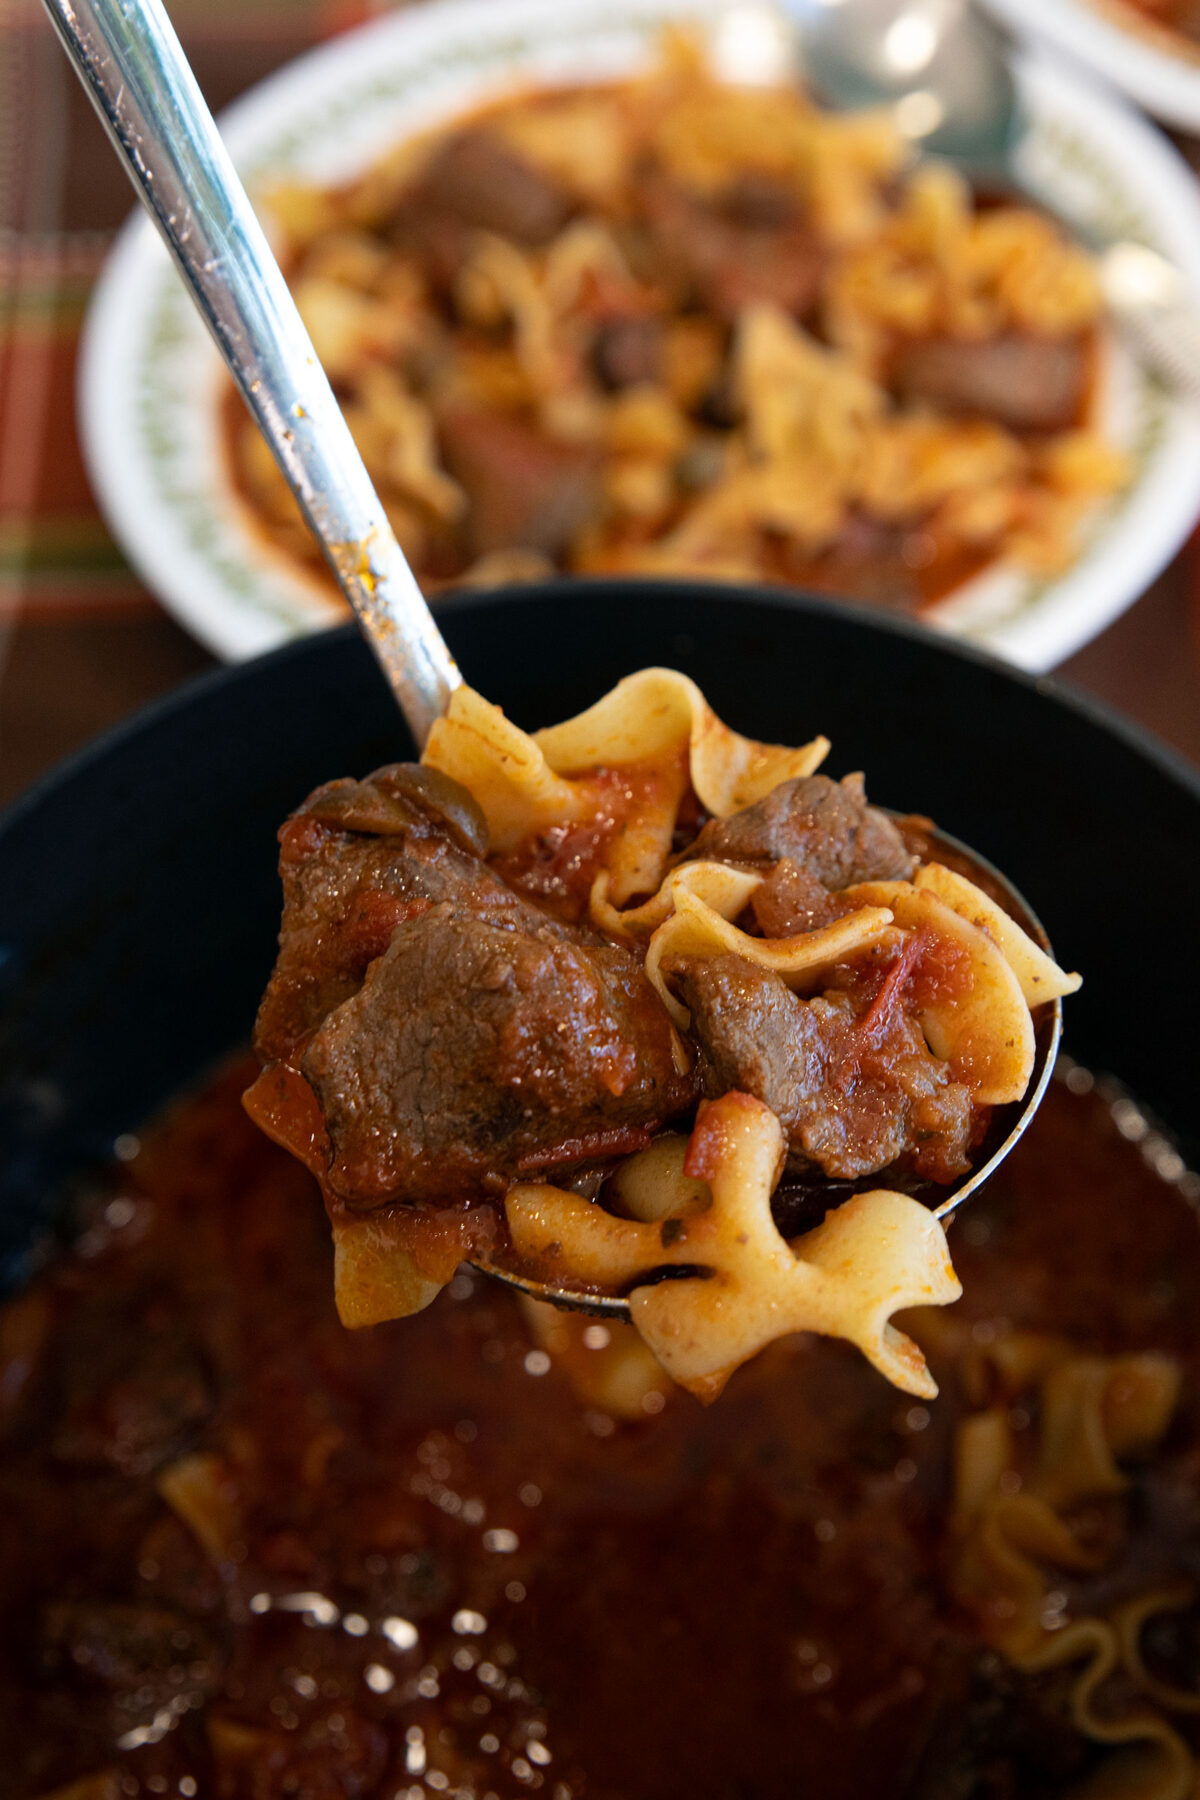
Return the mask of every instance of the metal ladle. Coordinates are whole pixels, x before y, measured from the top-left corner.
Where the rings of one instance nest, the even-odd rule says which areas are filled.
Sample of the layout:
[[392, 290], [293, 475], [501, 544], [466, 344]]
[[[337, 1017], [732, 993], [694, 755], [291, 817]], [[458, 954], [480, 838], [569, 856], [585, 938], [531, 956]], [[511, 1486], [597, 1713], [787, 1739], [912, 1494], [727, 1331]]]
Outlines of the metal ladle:
[[[462, 679], [387, 519], [274, 255], [250, 204], [160, 0], [44, 0], [45, 7], [149, 213], [168, 248], [389, 682], [418, 749]], [[1040, 1036], [1038, 1061], [1022, 1111], [1001, 1146], [936, 1210], [944, 1217], [985, 1180], [1023, 1132], [1044, 1094], [1057, 1052], [1060, 1011], [1058, 1002]], [[493, 1267], [490, 1271], [542, 1298], [608, 1312], [626, 1310], [626, 1301], [544, 1286]], [[1013, 886], [993, 871], [1014, 915], [1041, 928]]]

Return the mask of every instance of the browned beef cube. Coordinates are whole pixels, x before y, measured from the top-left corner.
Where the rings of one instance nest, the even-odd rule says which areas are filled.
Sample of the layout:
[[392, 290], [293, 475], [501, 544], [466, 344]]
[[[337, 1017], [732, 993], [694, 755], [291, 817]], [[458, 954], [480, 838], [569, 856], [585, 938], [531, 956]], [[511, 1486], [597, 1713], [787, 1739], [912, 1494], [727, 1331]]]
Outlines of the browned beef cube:
[[1079, 338], [1059, 339], [1012, 333], [979, 342], [962, 342], [945, 339], [924, 340], [906, 347], [893, 363], [892, 384], [903, 400], [925, 403], [947, 414], [991, 419], [1015, 431], [1044, 432], [1064, 430], [1080, 421], [1088, 376], [1085, 342]]
[[818, 878], [785, 857], [772, 870], [751, 898], [751, 911], [763, 937], [782, 938], [821, 928], [831, 923], [848, 910], [848, 904], [839, 904]]
[[401, 1197], [434, 1201], [461, 1198], [495, 1177], [506, 1179], [642, 1146], [646, 1129], [658, 1126], [693, 1099], [690, 1080], [674, 1072], [668, 1020], [636, 957], [618, 947], [589, 939], [528, 909], [506, 926], [469, 916], [446, 904], [399, 926], [385, 955], [373, 964], [359, 992], [327, 1018], [305, 1053], [301, 1068], [319, 1096], [335, 1153], [327, 1176], [330, 1190], [359, 1205]]
[[326, 1188], [349, 1205], [372, 1206], [392, 1199], [451, 1202], [479, 1196], [517, 1177], [632, 1150], [696, 1099], [693, 1077], [676, 1071], [670, 1021], [636, 954], [547, 915], [505, 885], [467, 844], [471, 797], [421, 793], [420, 772], [402, 766], [380, 771], [366, 783], [336, 783], [317, 791], [282, 832], [285, 903], [279, 959], [260, 1012], [255, 1043], [262, 1060], [298, 1067], [317, 1095], [330, 1143]]
[[458, 406], [444, 411], [438, 419], [441, 450], [446, 467], [467, 493], [469, 504], [468, 532], [473, 552], [481, 556], [497, 550], [520, 547], [542, 552], [552, 558], [561, 556], [576, 533], [594, 513], [600, 491], [597, 455], [590, 447], [554, 440], [523, 420], [478, 408]]
[[692, 1013], [692, 1030], [704, 1050], [706, 1087], [715, 1095], [736, 1089], [759, 1097], [779, 1118], [787, 1138], [789, 1168], [819, 1168], [828, 1176], [846, 1180], [872, 1175], [907, 1156], [923, 1176], [945, 1181], [966, 1170], [973, 1123], [969, 1090], [949, 1078], [947, 1066], [931, 1055], [916, 1025], [900, 1007], [892, 1007], [881, 1030], [865, 1033], [845, 995], [804, 1000], [792, 993], [778, 976], [741, 957], [727, 955], [685, 960], [677, 971], [681, 994]]
[[778, 547], [780, 572], [799, 586], [905, 612], [917, 611], [925, 598], [941, 597], [937, 582], [927, 596], [923, 571], [928, 570], [929, 539], [917, 530], [884, 523], [862, 511], [849, 512], [836, 538], [817, 553], [796, 540]]
[[760, 801], [722, 820], [712, 820], [701, 832], [688, 852], [689, 858], [748, 864], [775, 863], [787, 858], [832, 891], [864, 880], [906, 878], [914, 865], [895, 824], [882, 811], [867, 804], [861, 776], [848, 776], [839, 783], [819, 774], [782, 783]]
[[491, 917], [503, 916], [519, 904], [516, 895], [495, 877], [468, 845], [486, 843], [486, 828], [471, 796], [457, 784], [438, 778], [455, 795], [436, 804], [429, 778], [435, 773], [412, 765], [392, 765], [362, 782], [334, 781], [316, 790], [282, 828], [280, 864], [285, 903], [279, 955], [258, 1013], [254, 1043], [264, 1062], [292, 1062], [327, 1014], [359, 989], [369, 963], [384, 952], [397, 925], [415, 910], [449, 900], [466, 900]]
[[660, 179], [648, 182], [644, 191], [645, 222], [655, 244], [655, 261], [698, 299], [731, 322], [754, 303], [771, 303], [802, 319], [811, 313], [819, 296], [824, 264], [823, 247], [785, 195], [773, 194], [769, 206], [762, 192], [751, 197], [739, 189], [714, 203]]
[[422, 210], [448, 215], [459, 222], [533, 246], [547, 243], [563, 228], [571, 212], [571, 199], [560, 187], [485, 128], [462, 131], [444, 140], [421, 175], [416, 198]]

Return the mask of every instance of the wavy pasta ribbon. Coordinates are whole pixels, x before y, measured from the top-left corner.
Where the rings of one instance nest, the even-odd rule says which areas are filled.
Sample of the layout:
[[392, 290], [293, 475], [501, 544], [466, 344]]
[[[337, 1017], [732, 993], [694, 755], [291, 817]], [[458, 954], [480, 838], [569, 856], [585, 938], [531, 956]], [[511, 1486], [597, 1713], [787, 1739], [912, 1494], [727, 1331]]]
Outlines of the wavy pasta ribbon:
[[589, 1341], [595, 1326], [583, 1315], [522, 1295], [518, 1298], [522, 1315], [535, 1342], [552, 1356], [580, 1401], [615, 1418], [637, 1420], [659, 1411], [674, 1388], [671, 1380], [633, 1326], [620, 1320], [609, 1321], [603, 1328], [605, 1342], [598, 1344]]
[[493, 850], [502, 851], [547, 828], [587, 817], [595, 810], [595, 790], [579, 772], [653, 764], [663, 775], [665, 788], [652, 819], [641, 820], [636, 847], [617, 834], [607, 860], [612, 882], [611, 897], [618, 906], [635, 894], [656, 892], [665, 871], [677, 809], [688, 779], [707, 812], [722, 818], [764, 796], [782, 781], [813, 773], [828, 752], [828, 740], [820, 736], [799, 749], [765, 744], [734, 732], [715, 716], [697, 685], [680, 672], [650, 668], [628, 677], [581, 715], [530, 736], [470, 687], [456, 690], [443, 717], [434, 723], [422, 760], [457, 779], [470, 790], [486, 814]]
[[1018, 1101], [1025, 1093], [1034, 1066], [1035, 1042], [1031, 1013], [1016, 973], [1004, 952], [982, 927], [932, 891], [909, 882], [878, 881], [859, 884], [844, 891], [842, 898], [862, 907], [889, 907], [898, 926], [910, 931], [926, 930], [964, 958], [967, 977], [937, 991], [918, 1016], [922, 1030], [933, 1053], [949, 1063], [954, 1078], [967, 1084], [979, 1104], [998, 1105]]
[[938, 863], [922, 864], [913, 874], [912, 886], [933, 893], [954, 911], [984, 931], [995, 942], [1015, 974], [1027, 1004], [1031, 1006], [1076, 992], [1083, 983], [1080, 974], [1066, 974], [1026, 931], [973, 882]]
[[956, 1345], [954, 1350], [960, 1357], [965, 1392], [972, 1406], [983, 1407], [994, 1392], [1010, 1400], [1038, 1383], [1049, 1368], [1073, 1354], [1071, 1341], [1055, 1333], [1024, 1330], [1006, 1330], [998, 1333], [988, 1342], [971, 1341], [964, 1346]]
[[697, 1274], [633, 1286], [629, 1304], [634, 1324], [671, 1377], [706, 1401], [716, 1398], [735, 1368], [779, 1335], [807, 1330], [850, 1340], [895, 1386], [929, 1398], [937, 1392], [920, 1349], [890, 1323], [893, 1313], [912, 1305], [945, 1305], [960, 1295], [942, 1227], [928, 1210], [907, 1197], [880, 1189], [857, 1195], [830, 1213], [822, 1225], [789, 1245], [774, 1224], [769, 1203], [783, 1161], [783, 1134], [775, 1114], [751, 1096], [733, 1092], [701, 1109], [689, 1150], [687, 1173], [708, 1181], [712, 1203], [660, 1225], [617, 1219], [585, 1200], [544, 1185], [524, 1184], [510, 1190], [505, 1206], [516, 1250], [544, 1261], [557, 1253], [578, 1278], [600, 1285], [625, 1285], [665, 1265], [697, 1269]]
[[212, 1452], [197, 1452], [181, 1458], [160, 1471], [155, 1484], [162, 1498], [190, 1530], [213, 1563], [220, 1567], [237, 1561], [236, 1546], [242, 1535], [243, 1521], [234, 1471], [225, 1457]]
[[1200, 1714], [1200, 1690], [1181, 1689], [1161, 1679], [1148, 1668], [1142, 1655], [1141, 1642], [1142, 1633], [1151, 1619], [1166, 1613], [1177, 1612], [1194, 1606], [1198, 1598], [1195, 1586], [1186, 1580], [1137, 1596], [1116, 1610], [1111, 1616], [1123, 1664], [1141, 1690], [1163, 1709], [1188, 1715]]
[[1074, 1355], [1059, 1341], [1017, 1332], [1015, 1340], [1028, 1339], [1026, 1366], [1040, 1366], [1040, 1427], [1034, 1469], [1023, 1487], [1016, 1479], [1017, 1451], [1006, 1408], [994, 1407], [967, 1418], [959, 1427], [955, 1455], [955, 1519], [960, 1541], [954, 1584], [960, 1599], [980, 1613], [991, 1641], [1010, 1655], [1031, 1651], [1048, 1634], [1042, 1617], [1049, 1588], [1046, 1566], [1080, 1572], [1096, 1566], [1093, 1553], [1081, 1544], [1060, 1515], [1081, 1501], [1121, 1493], [1129, 1486], [1117, 1459], [1150, 1450], [1164, 1435], [1177, 1402], [1181, 1374], [1173, 1359], [1151, 1352], [1112, 1357]]
[[652, 667], [628, 676], [592, 707], [564, 723], [536, 732], [536, 741], [550, 766], [560, 772], [641, 761], [666, 755], [681, 745], [687, 748], [692, 787], [704, 808], [715, 817], [725, 817], [759, 800], [784, 781], [813, 774], [828, 753], [830, 741], [821, 735], [797, 748], [768, 744], [736, 733], [716, 716], [696, 683], [678, 671]]
[[1105, 1682], [1123, 1665], [1121, 1638], [1111, 1621], [1090, 1617], [1075, 1621], [1030, 1652], [1012, 1658], [1016, 1666], [1029, 1673], [1041, 1673], [1083, 1661], [1085, 1665], [1072, 1690], [1069, 1711], [1073, 1723], [1082, 1736], [1113, 1750], [1093, 1776], [1071, 1790], [1071, 1800], [1195, 1800], [1197, 1764], [1187, 1744], [1160, 1713], [1141, 1707], [1112, 1716], [1099, 1707], [1098, 1699]]
[[885, 942], [896, 942], [899, 935], [891, 931], [893, 913], [885, 906], [865, 906], [829, 925], [785, 939], [765, 940], [742, 932], [697, 893], [682, 886], [674, 891], [674, 911], [652, 935], [646, 954], [645, 971], [678, 1028], [685, 1031], [690, 1023], [690, 1011], [671, 993], [665, 978], [673, 962], [684, 956], [733, 953], [780, 976], [789, 987], [811, 990], [821, 977], [840, 961]]
[[[957, 1598], [974, 1611], [985, 1635], [1015, 1667], [1032, 1675], [1083, 1663], [1070, 1692], [1069, 1715], [1081, 1735], [1112, 1750], [1092, 1776], [1071, 1790], [1071, 1800], [1194, 1800], [1197, 1772], [1194, 1755], [1162, 1712], [1200, 1713], [1200, 1695], [1176, 1689], [1148, 1671], [1139, 1644], [1147, 1621], [1160, 1612], [1190, 1606], [1196, 1595], [1189, 1583], [1156, 1589], [1121, 1604], [1108, 1617], [1086, 1616], [1067, 1623], [1046, 1616], [1050, 1568], [1080, 1574], [1101, 1568], [1109, 1552], [1085, 1546], [1063, 1513], [1081, 1501], [1121, 1493], [1129, 1483], [1117, 1459], [1152, 1449], [1167, 1429], [1178, 1398], [1180, 1370], [1171, 1358], [1151, 1352], [1110, 1357], [1075, 1355], [1066, 1341], [1041, 1333], [1008, 1333], [987, 1350], [1007, 1394], [1035, 1379], [1040, 1385], [1039, 1438], [1032, 1476], [1023, 1492], [1016, 1477], [1016, 1444], [1007, 1406], [987, 1409], [962, 1422], [956, 1442], [955, 1521], [960, 1540], [952, 1582]], [[1102, 1704], [1101, 1692], [1110, 1677], [1119, 1673], [1150, 1702], [1116, 1711]]]
[[[1049, 1586], [1047, 1568], [1082, 1574], [1098, 1566], [1096, 1557], [1081, 1545], [1050, 1505], [1033, 1494], [995, 1492], [978, 1502], [982, 1471], [971, 1466], [977, 1456], [990, 1457], [993, 1447], [987, 1440], [993, 1430], [1005, 1426], [1003, 1415], [982, 1415], [963, 1423], [956, 1448], [956, 1474], [978, 1505], [955, 1559], [953, 1586], [957, 1599], [976, 1615], [987, 1640], [1012, 1660], [1037, 1648], [1049, 1636], [1043, 1623]], [[961, 1530], [966, 1514], [961, 1491], [956, 1513]]]
[[412, 1215], [385, 1208], [359, 1215], [340, 1208], [333, 1217], [335, 1303], [342, 1323], [351, 1330], [414, 1314], [431, 1304], [466, 1254], [467, 1244], [450, 1237], [441, 1259], [431, 1259], [427, 1252], [420, 1262], [413, 1250], [427, 1247], [414, 1239]]
[[591, 280], [627, 285], [632, 278], [612, 232], [595, 220], [581, 220], [567, 227], [542, 256], [528, 255], [502, 236], [480, 231], [457, 279], [457, 301], [464, 314], [486, 328], [505, 317], [513, 326], [515, 355], [549, 427], [553, 425], [556, 407], [569, 394], [576, 409], [595, 430], [604, 416], [594, 407], [588, 408], [578, 380], [579, 353], [571, 313]]
[[1152, 1448], [1164, 1434], [1178, 1402], [1180, 1369], [1171, 1358], [1153, 1352], [1119, 1357], [1072, 1357], [1051, 1367], [1042, 1381], [1038, 1460], [1030, 1488], [1057, 1509], [1066, 1509], [1084, 1499], [1123, 1492], [1129, 1484], [1117, 1461]]
[[608, 871], [600, 871], [589, 896], [589, 916], [594, 926], [615, 936], [632, 940], [651, 933], [677, 910], [678, 898], [683, 892], [696, 898], [725, 920], [733, 920], [741, 913], [763, 881], [763, 876], [726, 864], [702, 861], [684, 863], [668, 874], [655, 894], [641, 905], [621, 911], [609, 899], [612, 885]]

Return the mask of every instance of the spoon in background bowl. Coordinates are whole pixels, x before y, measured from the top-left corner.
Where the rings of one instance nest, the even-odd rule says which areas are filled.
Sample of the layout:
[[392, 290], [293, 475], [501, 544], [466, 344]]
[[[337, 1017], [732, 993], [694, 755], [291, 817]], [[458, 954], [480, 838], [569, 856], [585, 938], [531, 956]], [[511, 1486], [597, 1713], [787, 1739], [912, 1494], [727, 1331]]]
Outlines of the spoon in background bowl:
[[[402, 553], [261, 226], [250, 204], [160, 0], [43, 0], [50, 18], [282, 472], [386, 676], [418, 749], [463, 680]], [[1058, 1047], [1062, 1005], [1056, 1000], [1045, 1009], [1030, 1086], [1001, 1144], [936, 1209], [943, 1218], [982, 1184], [1023, 1133], [1046, 1090]], [[589, 1310], [624, 1311], [627, 1303], [524, 1279], [500, 1266], [488, 1271], [538, 1297]], [[1047, 935], [1012, 884], [971, 851], [957, 848], [990, 877], [1008, 910], [1044, 945]]]

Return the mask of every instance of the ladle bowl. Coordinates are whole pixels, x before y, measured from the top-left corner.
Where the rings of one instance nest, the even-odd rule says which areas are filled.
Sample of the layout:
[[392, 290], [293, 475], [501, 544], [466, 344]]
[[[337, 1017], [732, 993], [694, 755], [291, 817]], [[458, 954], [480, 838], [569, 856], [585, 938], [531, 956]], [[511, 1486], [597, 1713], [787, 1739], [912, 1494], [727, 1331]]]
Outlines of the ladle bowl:
[[[986, 1182], [1013, 1149], [1032, 1122], [1053, 1076], [1062, 1034], [1062, 1001], [1058, 997], [1035, 1010], [1035, 1061], [1024, 1099], [999, 1109], [969, 1173], [949, 1191], [930, 1182], [910, 1183], [901, 1176], [899, 1184], [924, 1202], [944, 1224]], [[1048, 953], [1052, 949], [1047, 931], [1027, 900], [1002, 872], [952, 835], [935, 830], [928, 833], [934, 861], [941, 850], [962, 870], [981, 880], [1022, 928]], [[498, 1258], [476, 1259], [475, 1267], [535, 1299], [609, 1318], [629, 1318], [629, 1307], [626, 1295], [550, 1284]], [[787, 1237], [820, 1223], [827, 1210], [841, 1203], [853, 1191], [892, 1185], [896, 1179], [885, 1170], [851, 1183], [826, 1181], [818, 1175], [806, 1182], [802, 1199], [802, 1222], [787, 1226], [796, 1213], [795, 1191], [782, 1182], [774, 1204], [776, 1222]], [[891, 808], [894, 818], [904, 816]]]

